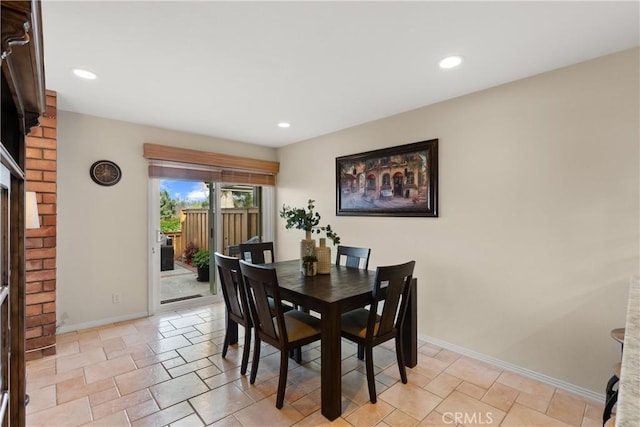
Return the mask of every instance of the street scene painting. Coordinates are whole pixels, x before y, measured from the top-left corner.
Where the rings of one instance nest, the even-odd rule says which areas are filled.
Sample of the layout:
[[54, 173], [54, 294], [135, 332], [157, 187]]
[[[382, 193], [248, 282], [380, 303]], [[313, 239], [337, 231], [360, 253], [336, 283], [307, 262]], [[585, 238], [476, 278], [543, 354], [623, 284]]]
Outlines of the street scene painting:
[[336, 215], [369, 216], [415, 216], [438, 217], [437, 201], [438, 157], [438, 138], [424, 141], [351, 155], [336, 158]]

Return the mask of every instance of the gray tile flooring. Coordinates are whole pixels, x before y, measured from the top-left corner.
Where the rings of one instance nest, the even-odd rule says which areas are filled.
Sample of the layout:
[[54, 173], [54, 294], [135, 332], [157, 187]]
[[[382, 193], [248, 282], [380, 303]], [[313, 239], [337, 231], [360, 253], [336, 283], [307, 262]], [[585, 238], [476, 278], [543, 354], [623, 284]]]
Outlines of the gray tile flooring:
[[377, 404], [369, 403], [364, 363], [356, 358], [356, 346], [346, 340], [342, 340], [342, 415], [331, 423], [321, 415], [320, 370], [320, 342], [305, 347], [301, 365], [290, 360], [284, 407], [280, 411], [274, 406], [279, 374], [279, 353], [266, 343], [262, 348], [256, 384], [249, 384], [248, 375], [240, 374], [242, 344], [231, 346], [225, 358], [220, 357], [225, 328], [225, 307], [220, 295], [211, 304], [174, 311], [57, 336], [57, 355], [27, 362], [27, 390], [31, 399], [27, 409], [27, 427], [93, 426], [112, 427], [176, 426], [181, 427], [225, 426], [254, 427], [335, 425], [340, 426], [467, 426], [535, 427], [550, 426], [602, 427], [602, 403], [589, 401], [542, 383], [424, 342], [419, 342], [418, 364], [407, 371], [409, 383], [400, 383], [393, 341], [376, 347], [373, 359], [376, 375]]

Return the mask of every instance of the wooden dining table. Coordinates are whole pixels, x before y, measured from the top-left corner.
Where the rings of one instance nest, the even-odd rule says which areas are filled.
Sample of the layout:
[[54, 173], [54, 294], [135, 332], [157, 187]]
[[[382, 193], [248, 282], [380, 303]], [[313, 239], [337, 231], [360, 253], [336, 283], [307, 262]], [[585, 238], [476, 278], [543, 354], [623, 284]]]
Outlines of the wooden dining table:
[[[371, 302], [375, 271], [365, 270], [332, 264], [330, 273], [306, 277], [300, 271], [300, 260], [283, 261], [265, 265], [276, 269], [282, 299], [321, 314], [321, 412], [329, 421], [339, 417], [342, 411], [341, 402], [341, 314], [351, 310], [365, 306]], [[402, 326], [405, 363], [406, 367], [414, 367], [417, 363], [416, 278], [412, 281], [407, 313]], [[232, 322], [228, 322], [228, 327], [233, 328]]]

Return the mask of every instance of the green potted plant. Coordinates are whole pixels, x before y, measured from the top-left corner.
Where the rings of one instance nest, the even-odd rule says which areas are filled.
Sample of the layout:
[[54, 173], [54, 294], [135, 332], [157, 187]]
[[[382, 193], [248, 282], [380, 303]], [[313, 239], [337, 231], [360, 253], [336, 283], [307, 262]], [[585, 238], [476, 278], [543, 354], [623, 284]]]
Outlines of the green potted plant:
[[[315, 242], [312, 238], [312, 233], [321, 233], [323, 230], [334, 245], [340, 245], [340, 238], [333, 230], [329, 224], [325, 226], [319, 226], [321, 217], [319, 213], [315, 211], [315, 201], [310, 199], [306, 208], [299, 208], [283, 205], [279, 213], [281, 218], [286, 220], [285, 229], [295, 229], [304, 230], [306, 234], [305, 239], [301, 240], [300, 259], [300, 269], [304, 274], [305, 270], [303, 260], [304, 256], [321, 256], [320, 265], [328, 268], [330, 264], [330, 248], [323, 247], [319, 252], [316, 251]], [[320, 271], [320, 273], [325, 274], [329, 272], [325, 267], [325, 271]], [[318, 264], [318, 259], [316, 259], [316, 272]]]
[[192, 265], [197, 266], [197, 281], [204, 282], [209, 282], [209, 263], [210, 255], [209, 250], [201, 249], [194, 254], [192, 258]]
[[303, 269], [305, 276], [315, 276], [317, 273], [317, 264], [318, 258], [314, 255], [307, 255], [302, 258], [303, 264]]
[[283, 206], [280, 212], [280, 217], [286, 220], [285, 229], [295, 229], [304, 230], [306, 234], [306, 240], [312, 240], [312, 233], [320, 233], [324, 231], [329, 239], [336, 245], [340, 244], [340, 238], [331, 228], [329, 224], [325, 226], [317, 226], [320, 222], [321, 217], [319, 213], [314, 211], [315, 207], [314, 205], [315, 201], [310, 199], [308, 202], [307, 208], [297, 208], [284, 205]]

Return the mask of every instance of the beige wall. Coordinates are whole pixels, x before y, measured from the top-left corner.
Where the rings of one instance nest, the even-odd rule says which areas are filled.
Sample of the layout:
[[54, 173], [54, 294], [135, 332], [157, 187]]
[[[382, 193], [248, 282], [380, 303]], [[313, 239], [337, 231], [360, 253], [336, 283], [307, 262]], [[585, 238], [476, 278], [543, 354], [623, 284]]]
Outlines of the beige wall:
[[[324, 223], [329, 222], [339, 232], [344, 243], [372, 247], [371, 266], [416, 259], [419, 282], [419, 334], [436, 338], [601, 393], [612, 363], [619, 357], [619, 348], [608, 336], [610, 329], [623, 325], [629, 276], [638, 273], [639, 242], [639, 164], [638, 49], [577, 65], [285, 147], [276, 152], [282, 168], [278, 177], [277, 202], [303, 206], [308, 198], [315, 198]], [[58, 111], [58, 323], [67, 328], [147, 312], [147, 193], [146, 162], [142, 157], [142, 143], [152, 142], [276, 161], [275, 149], [204, 137]], [[440, 218], [368, 218], [335, 216], [335, 157], [433, 138], [440, 138]], [[113, 187], [99, 187], [90, 180], [87, 168], [98, 159], [115, 160], [123, 170], [122, 182]], [[282, 221], [278, 221], [277, 252], [280, 259], [296, 257], [301, 232], [285, 230]], [[123, 293], [122, 304], [111, 304], [111, 293]]]
[[[147, 313], [148, 273], [148, 193], [147, 162], [142, 156], [142, 144], [148, 142], [269, 160], [276, 160], [276, 149], [160, 129], [72, 113], [58, 111], [58, 263], [57, 316], [59, 325], [66, 329], [78, 325], [84, 325]], [[114, 160], [122, 168], [122, 180], [113, 187], [100, 187], [89, 178], [89, 167], [95, 161], [102, 159]], [[122, 303], [112, 304], [112, 293], [122, 293]]]
[[[310, 197], [316, 200], [323, 222], [332, 224], [345, 244], [372, 247], [371, 267], [415, 259], [419, 288], [419, 333], [591, 390], [601, 394], [614, 362], [619, 359], [619, 346], [608, 336], [611, 328], [623, 326], [629, 278], [639, 269], [639, 158], [638, 53], [635, 49], [401, 114], [279, 149], [281, 172], [278, 177], [277, 203], [303, 206]], [[335, 216], [335, 157], [439, 137], [440, 218], [368, 218]], [[278, 221], [277, 252], [280, 258], [296, 257], [302, 232], [284, 229], [284, 221]]]

